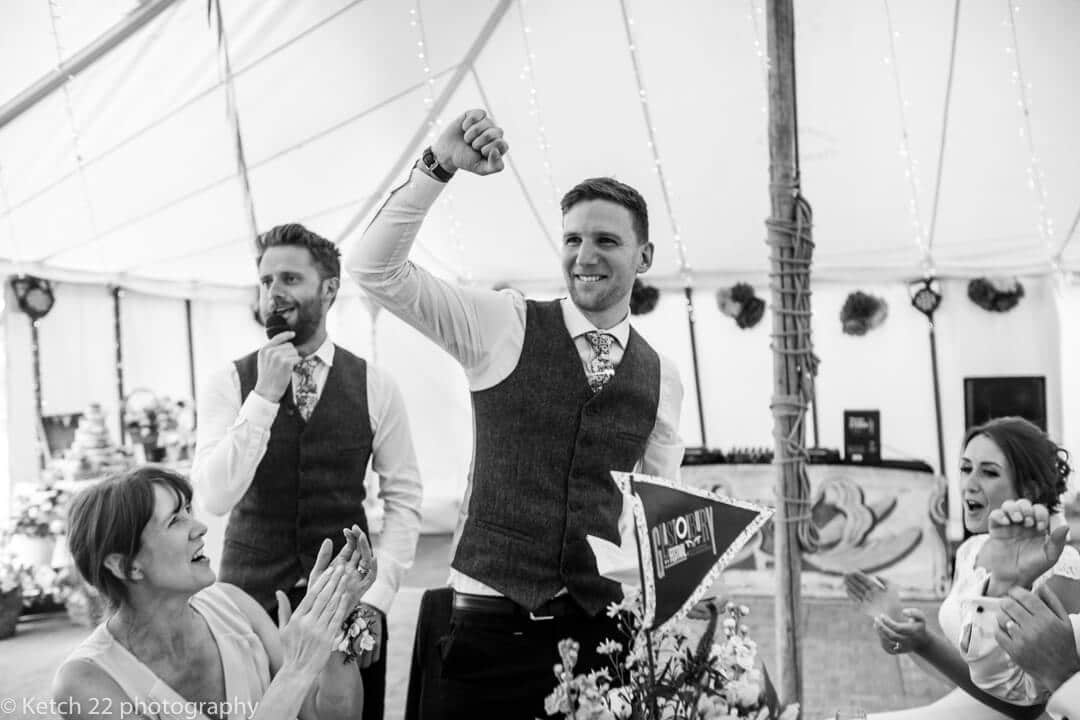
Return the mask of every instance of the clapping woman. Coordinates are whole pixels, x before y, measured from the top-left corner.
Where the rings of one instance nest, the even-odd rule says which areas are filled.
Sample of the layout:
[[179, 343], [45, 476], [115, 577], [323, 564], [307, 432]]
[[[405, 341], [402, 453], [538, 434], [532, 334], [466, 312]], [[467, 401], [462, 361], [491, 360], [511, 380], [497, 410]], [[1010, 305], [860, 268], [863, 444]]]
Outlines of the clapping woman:
[[73, 558], [82, 576], [108, 599], [114, 611], [61, 665], [54, 680], [54, 696], [66, 718], [92, 720], [154, 716], [161, 718], [233, 718], [329, 720], [358, 718], [364, 698], [359, 672], [337, 651], [352, 639], [342, 630], [345, 619], [375, 578], [374, 560], [366, 537], [356, 527], [345, 530], [347, 544], [335, 559], [330, 539], [324, 541], [309, 580], [307, 593], [295, 609], [279, 591], [278, 626], [250, 596], [235, 586], [217, 582], [204, 551], [205, 526], [191, 515], [192, 488], [184, 477], [161, 467], [145, 466], [107, 480], [83, 492], [72, 502], [68, 536]]

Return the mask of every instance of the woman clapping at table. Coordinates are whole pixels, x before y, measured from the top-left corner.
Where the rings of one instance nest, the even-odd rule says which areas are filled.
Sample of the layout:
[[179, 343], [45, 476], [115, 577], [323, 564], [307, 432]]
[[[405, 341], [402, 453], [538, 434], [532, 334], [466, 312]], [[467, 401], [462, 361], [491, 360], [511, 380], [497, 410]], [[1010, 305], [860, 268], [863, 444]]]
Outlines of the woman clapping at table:
[[163, 468], [147, 466], [110, 479], [85, 491], [72, 502], [68, 536], [73, 558], [82, 576], [107, 598], [115, 611], [61, 664], [54, 682], [54, 697], [66, 718], [122, 718], [151, 715], [167, 718], [296, 718], [326, 720], [357, 717], [363, 705], [363, 690], [359, 674], [337, 651], [351, 641], [342, 628], [347, 616], [376, 577], [369, 541], [357, 527], [346, 529], [347, 544], [333, 561], [331, 540], [324, 541], [310, 576], [307, 593], [294, 610], [279, 591], [279, 627], [248, 594], [232, 585], [217, 582], [202, 548], [206, 527], [191, 515], [192, 488], [184, 477]]

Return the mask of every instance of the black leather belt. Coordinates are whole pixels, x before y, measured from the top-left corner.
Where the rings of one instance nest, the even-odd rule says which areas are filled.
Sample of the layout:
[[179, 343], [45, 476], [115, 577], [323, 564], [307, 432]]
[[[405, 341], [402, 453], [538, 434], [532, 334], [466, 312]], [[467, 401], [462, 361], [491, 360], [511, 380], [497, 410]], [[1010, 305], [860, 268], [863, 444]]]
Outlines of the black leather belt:
[[507, 616], [535, 621], [548, 620], [559, 618], [584, 616], [586, 612], [568, 595], [561, 595], [548, 601], [532, 612], [508, 598], [500, 596], [490, 596], [460, 593], [455, 591], [453, 595], [453, 611]]

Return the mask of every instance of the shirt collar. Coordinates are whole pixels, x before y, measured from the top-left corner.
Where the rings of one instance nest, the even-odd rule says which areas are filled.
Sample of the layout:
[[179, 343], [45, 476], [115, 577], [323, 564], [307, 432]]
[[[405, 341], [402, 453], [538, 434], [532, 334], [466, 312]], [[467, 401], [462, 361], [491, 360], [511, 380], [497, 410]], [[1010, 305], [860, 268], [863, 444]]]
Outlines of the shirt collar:
[[334, 358], [334, 345], [328, 335], [323, 344], [311, 355], [319, 358], [327, 367], [332, 367]]
[[628, 309], [626, 316], [613, 327], [603, 330], [598, 329], [588, 320], [577, 306], [567, 297], [560, 300], [565, 325], [572, 338], [576, 338], [590, 331], [599, 331], [612, 335], [622, 348], [626, 348], [628, 343], [630, 328], [630, 314]]

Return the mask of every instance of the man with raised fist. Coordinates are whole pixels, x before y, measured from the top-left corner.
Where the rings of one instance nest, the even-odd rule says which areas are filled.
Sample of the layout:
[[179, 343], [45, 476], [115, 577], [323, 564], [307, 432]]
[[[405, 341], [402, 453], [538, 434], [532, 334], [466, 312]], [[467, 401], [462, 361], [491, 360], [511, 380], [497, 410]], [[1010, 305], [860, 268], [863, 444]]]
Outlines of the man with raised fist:
[[406, 183], [393, 192], [365, 232], [346, 252], [346, 269], [371, 298], [430, 338], [462, 364], [471, 390], [475, 432], [472, 469], [455, 540], [449, 590], [429, 591], [421, 606], [406, 717], [543, 717], [544, 699], [554, 689], [558, 641], [572, 637], [581, 644], [576, 673], [611, 664], [595, 650], [602, 640], [624, 638], [606, 608], [621, 597], [620, 585], [599, 575], [587, 535], [620, 544], [622, 497], [609, 472], [636, 470], [674, 479], [684, 450], [677, 432], [683, 390], [677, 371], [629, 325], [629, 301], [635, 277], [649, 269], [653, 258], [645, 201], [635, 189], [608, 177], [585, 180], [563, 196], [562, 270], [569, 297], [549, 302], [528, 301], [520, 293], [461, 287], [433, 276], [407, 259], [426, 212], [458, 171], [484, 176], [502, 171], [508, 147], [501, 130], [483, 110], [470, 110], [454, 120], [422, 155]]

